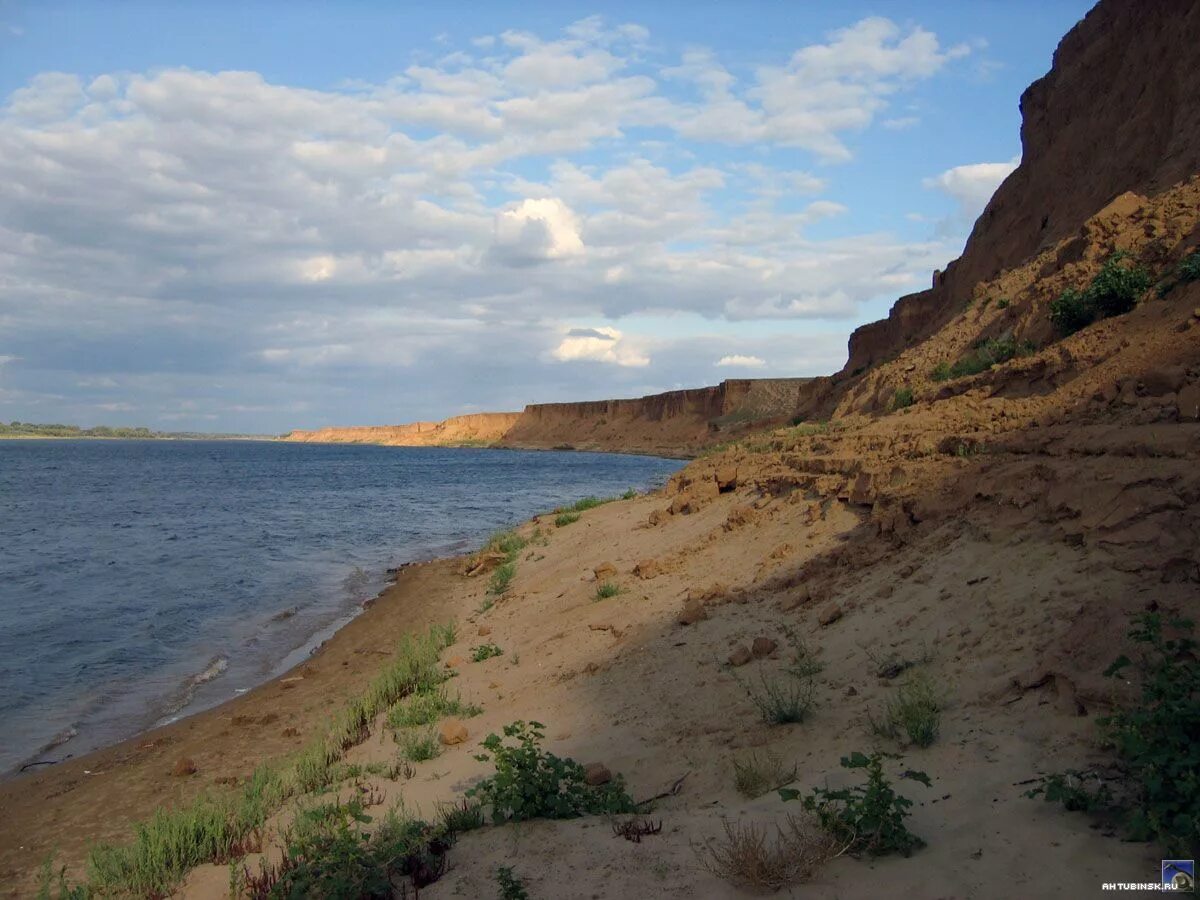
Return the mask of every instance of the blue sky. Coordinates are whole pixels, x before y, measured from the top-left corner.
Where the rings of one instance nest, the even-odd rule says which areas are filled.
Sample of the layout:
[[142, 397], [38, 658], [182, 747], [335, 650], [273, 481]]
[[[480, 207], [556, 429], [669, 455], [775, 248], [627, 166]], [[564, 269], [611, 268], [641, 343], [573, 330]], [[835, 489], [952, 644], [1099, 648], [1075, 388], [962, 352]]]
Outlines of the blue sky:
[[841, 367], [850, 330], [884, 314], [897, 296], [928, 286], [931, 271], [956, 255], [989, 194], [1020, 157], [1018, 95], [1048, 69], [1054, 46], [1090, 5], [1080, 2], [805, 4], [428, 4], [208, 3], [28, 4], [0, 1], [0, 336], [0, 418], [272, 432], [314, 425], [395, 422], [547, 401], [633, 395], [733, 377], [820, 374]]

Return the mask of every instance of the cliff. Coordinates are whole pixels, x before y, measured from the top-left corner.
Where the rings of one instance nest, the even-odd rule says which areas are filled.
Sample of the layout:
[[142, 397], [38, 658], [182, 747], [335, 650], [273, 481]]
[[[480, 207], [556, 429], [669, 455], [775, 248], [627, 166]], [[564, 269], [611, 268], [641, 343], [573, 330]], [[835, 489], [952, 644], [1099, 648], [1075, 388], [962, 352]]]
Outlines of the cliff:
[[963, 252], [927, 290], [898, 299], [886, 319], [863, 326], [851, 334], [845, 374], [857, 374], [934, 331], [970, 299], [977, 283], [1018, 265], [1075, 232], [1083, 222], [1125, 191], [1152, 196], [1200, 170], [1200, 75], [1195, 50], [1200, 44], [1200, 5], [1188, 0], [1156, 0], [1150, 4], [1124, 1], [1100, 3], [1059, 42], [1050, 72], [1022, 94], [1022, 163], [1001, 185], [976, 223]]
[[331, 427], [311, 431], [294, 430], [281, 439], [292, 442], [376, 444], [394, 446], [455, 446], [494, 443], [519, 419], [520, 413], [478, 413], [449, 418], [440, 422], [419, 422], [399, 425], [379, 426]]
[[795, 416], [803, 398], [811, 394], [823, 379], [794, 378], [790, 379], [729, 379], [716, 386], [674, 391], [631, 399], [529, 405], [500, 442], [500, 446], [534, 448], [560, 447], [578, 449], [689, 455], [708, 445], [725, 441], [748, 430], [786, 422]]

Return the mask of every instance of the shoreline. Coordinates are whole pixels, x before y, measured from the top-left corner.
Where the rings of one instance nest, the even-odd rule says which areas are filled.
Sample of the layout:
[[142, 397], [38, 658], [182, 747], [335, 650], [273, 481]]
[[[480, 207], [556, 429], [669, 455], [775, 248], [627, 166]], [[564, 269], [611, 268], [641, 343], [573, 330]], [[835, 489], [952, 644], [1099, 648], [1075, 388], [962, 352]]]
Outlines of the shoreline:
[[[88, 848], [100, 842], [125, 843], [132, 823], [149, 815], [160, 805], [175, 805], [201, 793], [234, 784], [262, 761], [281, 758], [298, 750], [319, 731], [332, 711], [375, 676], [378, 660], [390, 655], [397, 638], [442, 620], [452, 578], [461, 564], [462, 555], [411, 563], [398, 568], [393, 581], [323, 640], [319, 631], [305, 645], [318, 641], [306, 655], [244, 693], [103, 747], [58, 762], [9, 775], [0, 780], [0, 806], [8, 812], [0, 826], [0, 882], [12, 888], [5, 896], [22, 896], [14, 880], [31, 874], [52, 853], [68, 862], [79, 862]], [[193, 760], [199, 775], [180, 779], [170, 773], [179, 759]]]

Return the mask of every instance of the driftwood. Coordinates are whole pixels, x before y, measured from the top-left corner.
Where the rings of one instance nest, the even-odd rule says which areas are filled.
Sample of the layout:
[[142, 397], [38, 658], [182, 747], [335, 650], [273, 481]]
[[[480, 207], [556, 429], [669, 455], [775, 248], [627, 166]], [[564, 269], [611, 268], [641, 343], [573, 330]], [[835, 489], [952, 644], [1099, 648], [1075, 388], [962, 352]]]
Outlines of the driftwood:
[[649, 804], [655, 801], [679, 794], [683, 784], [690, 773], [690, 770], [673, 783], [669, 789], [663, 792], [636, 803], [634, 807], [641, 807]]

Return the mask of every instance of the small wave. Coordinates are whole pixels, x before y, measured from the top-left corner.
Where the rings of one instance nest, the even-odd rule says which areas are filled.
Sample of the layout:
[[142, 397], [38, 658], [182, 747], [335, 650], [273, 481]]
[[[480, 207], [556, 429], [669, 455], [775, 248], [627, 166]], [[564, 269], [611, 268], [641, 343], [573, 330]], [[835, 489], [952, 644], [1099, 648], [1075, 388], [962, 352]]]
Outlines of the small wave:
[[197, 688], [214, 680], [227, 670], [229, 662], [227, 656], [219, 655], [213, 657], [202, 671], [187, 678], [179, 692], [167, 702], [160, 723], [174, 720], [170, 718], [191, 703]]

